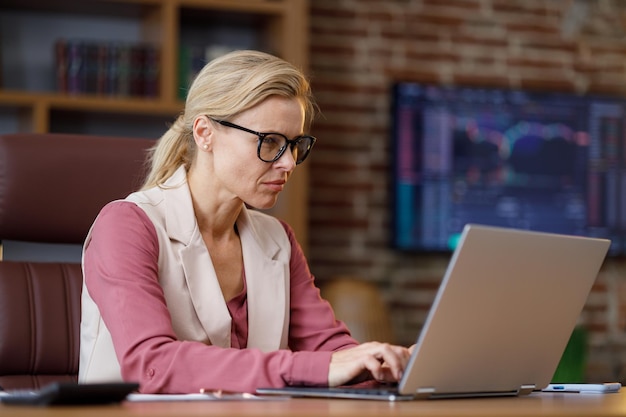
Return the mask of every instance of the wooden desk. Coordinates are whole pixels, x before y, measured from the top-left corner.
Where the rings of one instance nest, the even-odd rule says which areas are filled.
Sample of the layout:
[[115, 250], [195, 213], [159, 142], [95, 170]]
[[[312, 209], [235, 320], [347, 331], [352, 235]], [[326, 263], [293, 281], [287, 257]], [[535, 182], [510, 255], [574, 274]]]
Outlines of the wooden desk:
[[372, 401], [305, 399], [296, 399], [269, 401], [195, 402], [143, 403], [125, 403], [118, 405], [91, 407], [32, 407], [0, 405], [0, 417], [125, 417], [148, 416], [152, 417], [223, 416], [234, 417], [243, 416], [310, 417], [327, 416], [350, 417], [379, 416], [410, 416], [429, 417], [452, 416], [475, 417], [530, 417], [545, 416], [556, 417], [589, 416], [595, 417], [616, 416], [626, 416], [626, 388], [619, 393], [613, 394], [588, 394], [534, 393], [529, 396], [516, 398], [461, 399], [455, 400], [424, 400], [395, 403]]

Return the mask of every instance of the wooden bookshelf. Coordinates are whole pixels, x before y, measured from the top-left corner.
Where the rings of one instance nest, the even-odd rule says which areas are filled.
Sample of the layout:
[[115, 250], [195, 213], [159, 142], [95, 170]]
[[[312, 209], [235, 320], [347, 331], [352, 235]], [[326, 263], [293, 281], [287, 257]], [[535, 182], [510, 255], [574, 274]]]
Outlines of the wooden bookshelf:
[[[10, 133], [16, 131], [44, 133], [58, 131], [69, 126], [80, 133], [82, 125], [76, 121], [105, 119], [108, 126], [123, 137], [142, 129], [142, 125], [129, 128], [134, 118], [152, 124], [151, 131], [165, 131], [167, 123], [172, 122], [184, 107], [181, 97], [179, 74], [181, 48], [196, 45], [203, 47], [214, 45], [228, 49], [260, 49], [280, 56], [305, 70], [308, 66], [308, 0], [83, 0], [79, 3], [60, 0], [3, 0], [0, 4], [0, 133]], [[57, 39], [82, 39], [95, 42], [115, 41], [144, 43], [155, 46], [159, 52], [158, 91], [155, 97], [120, 96], [61, 92], [56, 83], [54, 45]], [[302, 243], [306, 243], [308, 172], [304, 163], [296, 171], [273, 213], [291, 224]], [[85, 133], [98, 133], [98, 129], [85, 127]]]

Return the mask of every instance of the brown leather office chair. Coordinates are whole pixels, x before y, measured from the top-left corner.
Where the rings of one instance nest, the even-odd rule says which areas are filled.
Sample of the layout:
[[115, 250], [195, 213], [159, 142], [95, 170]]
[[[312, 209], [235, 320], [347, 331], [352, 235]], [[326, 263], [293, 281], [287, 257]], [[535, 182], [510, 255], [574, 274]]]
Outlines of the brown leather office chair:
[[[124, 138], [61, 134], [0, 134], [0, 239], [5, 247], [6, 241], [74, 245], [80, 249], [88, 230], [99, 211], [107, 202], [124, 197], [141, 184], [146, 150], [156, 142], [148, 139]], [[80, 305], [82, 275], [79, 257], [73, 261], [36, 260], [24, 259], [28, 255], [20, 254], [13, 260], [3, 259], [0, 263], [0, 386], [6, 389], [23, 388], [37, 388], [54, 381], [76, 381], [78, 372]], [[51, 252], [43, 248], [44, 254]], [[3, 246], [4, 255], [8, 252]]]

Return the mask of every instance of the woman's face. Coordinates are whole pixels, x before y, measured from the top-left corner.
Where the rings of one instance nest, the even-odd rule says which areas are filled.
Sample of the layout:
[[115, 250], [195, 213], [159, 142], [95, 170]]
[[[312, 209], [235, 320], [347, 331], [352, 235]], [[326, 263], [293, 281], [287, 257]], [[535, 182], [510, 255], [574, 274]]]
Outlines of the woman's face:
[[[211, 122], [213, 133], [211, 145], [212, 164], [217, 188], [226, 198], [236, 197], [253, 207], [263, 209], [273, 207], [296, 165], [289, 147], [278, 160], [270, 163], [261, 161], [257, 155], [259, 136], [230, 127]], [[227, 121], [245, 128], [262, 133], [271, 132], [280, 133], [291, 139], [303, 134], [304, 116], [304, 108], [297, 99], [272, 96], [258, 105]]]

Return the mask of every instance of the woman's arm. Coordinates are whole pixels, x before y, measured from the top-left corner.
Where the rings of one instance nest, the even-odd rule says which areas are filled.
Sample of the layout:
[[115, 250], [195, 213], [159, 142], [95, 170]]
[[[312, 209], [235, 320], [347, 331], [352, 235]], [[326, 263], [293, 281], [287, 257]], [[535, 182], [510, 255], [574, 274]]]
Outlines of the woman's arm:
[[290, 280], [290, 320], [289, 343], [290, 348], [295, 351], [316, 351], [321, 350], [334, 351], [358, 345], [358, 342], [351, 337], [348, 329], [342, 322], [337, 320], [329, 303], [321, 297], [319, 289], [315, 284], [315, 280], [309, 269], [305, 256], [290, 226], [282, 222], [291, 243]]

